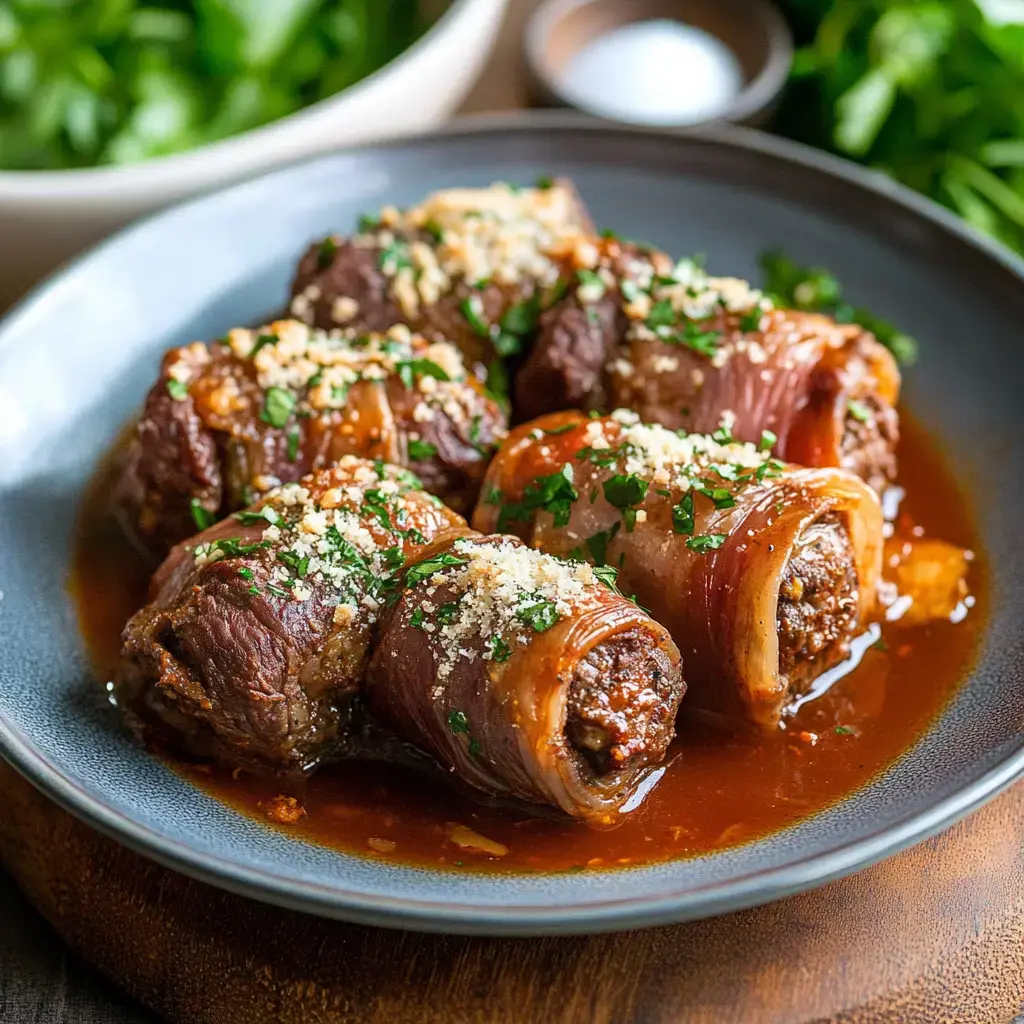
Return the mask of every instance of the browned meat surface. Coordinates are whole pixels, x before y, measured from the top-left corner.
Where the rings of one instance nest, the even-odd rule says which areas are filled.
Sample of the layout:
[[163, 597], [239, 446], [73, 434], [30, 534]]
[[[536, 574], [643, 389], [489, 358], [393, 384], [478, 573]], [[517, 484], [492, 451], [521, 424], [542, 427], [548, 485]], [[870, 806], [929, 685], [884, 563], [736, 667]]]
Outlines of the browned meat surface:
[[655, 763], [664, 757], [672, 734], [671, 721], [666, 720], [679, 689], [679, 681], [667, 653], [661, 648], [651, 646], [647, 634], [634, 630], [616, 635], [592, 650], [581, 660], [572, 677], [567, 704], [566, 738], [590, 763], [598, 775], [620, 769], [636, 757], [641, 763]]
[[263, 505], [220, 523], [172, 551], [153, 579], [153, 601], [131, 618], [124, 631], [121, 666], [116, 679], [117, 695], [133, 727], [197, 756], [210, 757], [228, 765], [280, 772], [302, 772], [330, 755], [343, 739], [353, 699], [361, 690], [377, 613], [406, 558], [414, 558], [435, 538], [466, 532], [465, 521], [417, 488], [405, 472], [347, 456], [337, 467], [271, 494]]
[[873, 394], [861, 400], [851, 400], [851, 407], [847, 411], [840, 448], [840, 464], [864, 479], [879, 492], [896, 477], [896, 448], [899, 438], [899, 422], [896, 410], [882, 402]]
[[490, 455], [505, 432], [505, 413], [466, 369], [458, 348], [444, 341], [429, 342], [400, 325], [380, 335], [317, 331], [295, 321], [280, 321], [254, 331], [239, 329], [210, 346], [197, 343], [169, 351], [138, 425], [117, 501], [130, 529], [158, 555], [209, 523], [250, 504], [274, 487], [330, 466], [347, 454], [403, 465], [416, 471], [427, 488], [464, 512], [473, 504]]
[[786, 679], [793, 695], [805, 691], [815, 678], [849, 654], [849, 639], [856, 633], [858, 622], [857, 575], [849, 536], [841, 520], [834, 516], [826, 516], [809, 526], [798, 539], [784, 573], [779, 595], [778, 628], [780, 655], [780, 675]]

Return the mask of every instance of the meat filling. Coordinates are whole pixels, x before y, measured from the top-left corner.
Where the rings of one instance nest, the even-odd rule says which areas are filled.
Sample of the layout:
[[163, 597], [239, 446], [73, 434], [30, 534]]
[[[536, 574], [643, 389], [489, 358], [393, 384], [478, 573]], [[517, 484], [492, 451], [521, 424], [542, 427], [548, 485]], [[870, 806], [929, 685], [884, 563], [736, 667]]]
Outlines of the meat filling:
[[846, 528], [838, 516], [829, 516], [816, 521], [803, 532], [786, 569], [780, 590], [777, 619], [780, 659], [780, 674], [787, 682], [793, 694], [804, 692], [815, 678], [848, 655], [850, 637], [857, 629], [857, 576], [852, 549]]
[[633, 629], [616, 636], [591, 650], [577, 667], [571, 682], [567, 705], [566, 735], [570, 743], [588, 762], [597, 776], [620, 770], [628, 763], [657, 761], [663, 758], [674, 734], [674, 712], [682, 686], [666, 652], [649, 642], [649, 636], [639, 629]]
[[880, 493], [896, 475], [896, 459], [895, 450], [899, 435], [898, 424], [898, 415], [895, 410], [871, 395], [861, 400], [850, 402], [840, 447], [840, 459], [842, 467], [858, 475]]

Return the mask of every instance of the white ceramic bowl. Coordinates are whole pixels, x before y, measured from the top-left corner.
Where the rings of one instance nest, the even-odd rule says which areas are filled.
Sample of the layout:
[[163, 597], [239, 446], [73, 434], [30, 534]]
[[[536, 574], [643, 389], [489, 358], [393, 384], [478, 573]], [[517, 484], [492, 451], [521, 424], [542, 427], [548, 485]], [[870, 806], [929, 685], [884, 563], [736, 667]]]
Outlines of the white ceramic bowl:
[[[373, 74], [336, 95], [265, 126], [181, 154], [126, 166], [64, 171], [0, 172], [0, 310], [57, 265], [124, 223], [180, 199], [305, 156], [374, 139], [429, 130], [444, 121], [465, 97], [490, 53], [509, 0], [453, 0], [433, 26], [406, 51]], [[427, 8], [437, 8], [437, 2], [425, 0]]]

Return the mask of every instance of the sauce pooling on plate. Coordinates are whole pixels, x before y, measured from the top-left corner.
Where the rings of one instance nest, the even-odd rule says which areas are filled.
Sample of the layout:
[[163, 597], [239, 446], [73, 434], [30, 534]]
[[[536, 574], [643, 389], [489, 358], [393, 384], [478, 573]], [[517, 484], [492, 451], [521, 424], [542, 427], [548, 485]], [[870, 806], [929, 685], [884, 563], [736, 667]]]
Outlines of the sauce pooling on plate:
[[[821, 681], [777, 732], [759, 735], [713, 729], [684, 713], [662, 777], [636, 810], [611, 829], [473, 803], [404, 767], [353, 763], [325, 767], [298, 788], [216, 768], [172, 762], [197, 785], [239, 810], [303, 838], [363, 856], [453, 870], [528, 871], [580, 870], [656, 862], [704, 853], [746, 842], [795, 823], [839, 801], [869, 781], [910, 747], [941, 711], [969, 670], [986, 617], [984, 561], [976, 557], [969, 569], [970, 598], [948, 618], [917, 625], [887, 620], [855, 644], [854, 667], [846, 666], [823, 694]], [[125, 621], [145, 602], [150, 567], [123, 538], [118, 527], [102, 513], [111, 478], [109, 467], [96, 480], [81, 523], [72, 584], [82, 628], [100, 680], [111, 678]], [[905, 491], [890, 545], [928, 543], [935, 537], [977, 552], [977, 537], [970, 509], [945, 466], [934, 442], [903, 412], [898, 484]]]

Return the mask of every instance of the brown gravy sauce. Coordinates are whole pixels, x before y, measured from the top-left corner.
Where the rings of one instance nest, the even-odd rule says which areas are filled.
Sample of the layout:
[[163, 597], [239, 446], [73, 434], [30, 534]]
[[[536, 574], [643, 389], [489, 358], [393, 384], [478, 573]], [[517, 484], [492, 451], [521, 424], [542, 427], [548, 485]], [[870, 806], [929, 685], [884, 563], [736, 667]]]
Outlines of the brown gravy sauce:
[[[737, 845], [791, 825], [843, 799], [897, 759], [937, 717], [969, 670], [986, 618], [986, 574], [970, 507], [947, 469], [936, 444], [903, 413], [899, 484], [906, 490], [898, 528], [901, 535], [915, 525], [927, 536], [949, 541], [979, 553], [971, 567], [970, 588], [975, 602], [963, 622], [940, 621], [921, 626], [882, 625], [882, 642], [866, 650], [860, 664], [819, 697], [803, 705], [783, 732], [767, 737], [723, 732], [684, 717], [673, 749], [674, 759], [642, 806], [615, 828], [601, 831], [580, 823], [536, 817], [505, 809], [478, 806], [405, 769], [376, 764], [346, 764], [324, 768], [304, 783], [299, 799], [306, 813], [294, 824], [276, 824], [267, 818], [283, 785], [245, 776], [236, 779], [222, 769], [170, 762], [200, 788], [242, 812], [311, 841], [363, 856], [455, 870], [520, 871], [576, 870], [663, 861]], [[148, 569], [103, 511], [112, 473], [109, 467], [98, 475], [82, 515], [71, 584], [82, 629], [100, 681], [112, 678], [124, 622], [145, 600]], [[454, 845], [448, 835], [456, 823], [505, 846], [509, 852], [500, 858]]]

